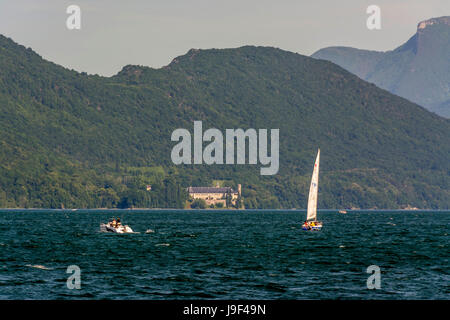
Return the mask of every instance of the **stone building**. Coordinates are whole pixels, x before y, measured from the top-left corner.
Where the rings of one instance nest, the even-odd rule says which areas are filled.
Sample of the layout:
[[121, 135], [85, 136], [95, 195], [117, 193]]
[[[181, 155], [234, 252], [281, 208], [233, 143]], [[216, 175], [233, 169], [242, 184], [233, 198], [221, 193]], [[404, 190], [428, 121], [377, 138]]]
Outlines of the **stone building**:
[[226, 207], [226, 200], [227, 194], [231, 194], [231, 202], [234, 207], [238, 198], [241, 193], [241, 184], [238, 185], [238, 190], [236, 191], [230, 187], [189, 187], [188, 190], [189, 196], [194, 199], [204, 199], [207, 205], [210, 206], [211, 204], [215, 205], [218, 203], [223, 203], [223, 207]]

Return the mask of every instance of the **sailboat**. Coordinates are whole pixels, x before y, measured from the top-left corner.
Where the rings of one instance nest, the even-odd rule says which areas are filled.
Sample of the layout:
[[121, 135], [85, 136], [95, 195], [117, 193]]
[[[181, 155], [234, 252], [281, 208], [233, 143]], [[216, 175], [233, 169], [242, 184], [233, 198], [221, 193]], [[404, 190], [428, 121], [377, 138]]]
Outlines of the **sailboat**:
[[310, 230], [317, 231], [321, 230], [323, 223], [317, 220], [317, 210], [318, 188], [319, 170], [320, 152], [320, 148], [318, 151], [314, 166], [309, 193], [307, 211], [307, 218], [305, 222], [302, 226], [302, 230]]

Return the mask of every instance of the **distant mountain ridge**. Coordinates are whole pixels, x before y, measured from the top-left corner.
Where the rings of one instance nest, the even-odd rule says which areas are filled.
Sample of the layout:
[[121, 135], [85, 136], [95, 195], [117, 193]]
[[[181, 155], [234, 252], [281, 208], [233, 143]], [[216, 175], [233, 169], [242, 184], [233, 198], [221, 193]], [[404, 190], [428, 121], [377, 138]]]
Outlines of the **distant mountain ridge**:
[[314, 53], [312, 57], [330, 61], [339, 65], [363, 79], [404, 98], [423, 106], [429, 110], [445, 117], [450, 117], [450, 16], [434, 18], [419, 22], [417, 26], [417, 32], [404, 44], [392, 51], [383, 52], [357, 49], [348, 47], [329, 47], [321, 49]]
[[[160, 207], [181, 208], [187, 203], [186, 186], [210, 186], [213, 180], [221, 180], [225, 186], [241, 185], [245, 208], [305, 208], [314, 158], [319, 146], [321, 150], [321, 165], [319, 199], [319, 208], [402, 208], [409, 207], [447, 209], [450, 205], [449, 157], [450, 153], [450, 121], [434, 114], [417, 105], [366, 82], [335, 64], [270, 47], [247, 46], [234, 49], [191, 50], [160, 69], [129, 65], [113, 77], [101, 77], [73, 71], [42, 59], [40, 55], [0, 35], [0, 207], [95, 208]], [[173, 165], [170, 156], [172, 147], [171, 134], [176, 128], [185, 128], [192, 132], [194, 120], [202, 120], [204, 129], [215, 128], [223, 131], [228, 128], [280, 129], [280, 170], [276, 176], [261, 176], [258, 165]]]

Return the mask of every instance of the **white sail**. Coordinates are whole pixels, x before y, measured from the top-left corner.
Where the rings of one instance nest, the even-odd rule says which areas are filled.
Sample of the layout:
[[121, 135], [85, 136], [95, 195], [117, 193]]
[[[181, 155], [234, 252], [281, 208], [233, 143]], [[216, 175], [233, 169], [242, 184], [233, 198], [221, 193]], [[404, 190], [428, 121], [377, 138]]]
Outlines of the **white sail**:
[[312, 176], [309, 194], [307, 212], [307, 221], [312, 220], [316, 221], [317, 219], [317, 205], [318, 191], [319, 169], [320, 154], [320, 150], [319, 148], [316, 159]]

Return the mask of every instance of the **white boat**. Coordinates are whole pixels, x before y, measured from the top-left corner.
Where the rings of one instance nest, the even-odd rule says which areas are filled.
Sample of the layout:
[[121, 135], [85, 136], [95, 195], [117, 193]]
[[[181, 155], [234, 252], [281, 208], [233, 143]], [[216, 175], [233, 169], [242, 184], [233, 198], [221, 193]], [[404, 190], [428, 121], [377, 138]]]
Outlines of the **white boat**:
[[123, 233], [133, 233], [133, 230], [127, 225], [125, 225], [113, 226], [112, 222], [109, 222], [105, 224], [104, 223], [100, 224], [100, 231], [103, 232], [109, 232], [122, 234]]
[[323, 223], [317, 220], [317, 210], [318, 188], [319, 172], [320, 152], [319, 148], [317, 155], [314, 166], [309, 193], [308, 201], [307, 214], [307, 218], [305, 222], [302, 226], [302, 230], [310, 230], [317, 231], [321, 230]]

